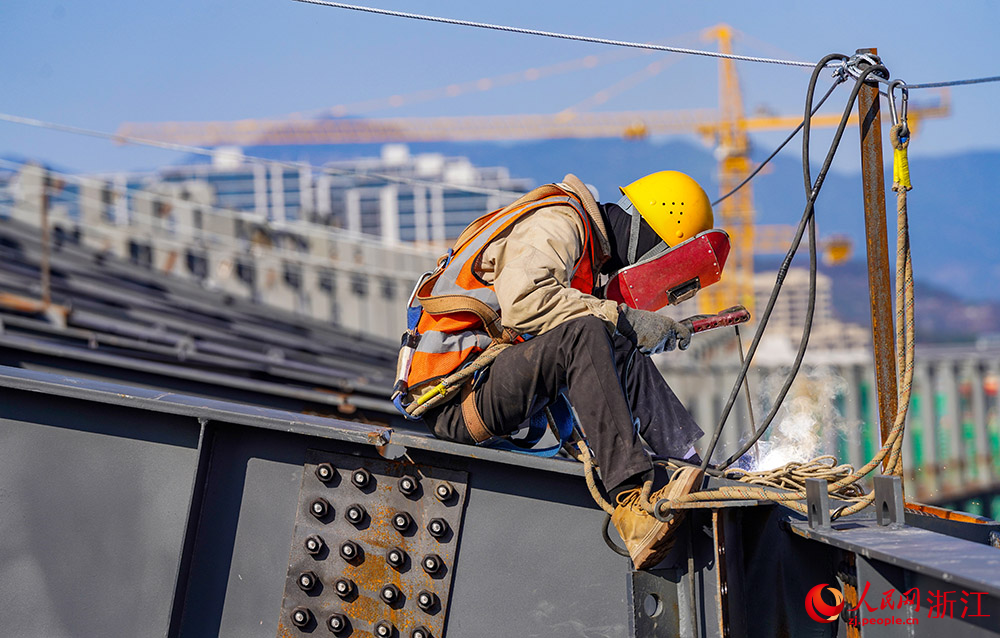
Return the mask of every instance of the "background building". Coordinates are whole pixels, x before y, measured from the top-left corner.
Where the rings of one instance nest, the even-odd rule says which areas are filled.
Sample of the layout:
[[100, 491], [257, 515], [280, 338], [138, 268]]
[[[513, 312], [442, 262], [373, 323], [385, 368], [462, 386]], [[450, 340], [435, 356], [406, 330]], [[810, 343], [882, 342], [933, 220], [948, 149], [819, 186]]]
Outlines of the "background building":
[[78, 175], [59, 173], [31, 164], [8, 167], [0, 184], [0, 215], [39, 228], [45, 215], [54, 241], [74, 243], [125, 260], [137, 266], [198, 281], [207, 289], [256, 301], [376, 337], [396, 340], [405, 328], [404, 306], [418, 276], [432, 267], [449, 242], [476, 217], [507, 204], [532, 185], [528, 180], [511, 179], [505, 168], [477, 168], [468, 159], [437, 154], [410, 155], [405, 145], [386, 145], [380, 157], [315, 167], [284, 162], [247, 161], [238, 149], [220, 149], [211, 163], [166, 167], [155, 172]]

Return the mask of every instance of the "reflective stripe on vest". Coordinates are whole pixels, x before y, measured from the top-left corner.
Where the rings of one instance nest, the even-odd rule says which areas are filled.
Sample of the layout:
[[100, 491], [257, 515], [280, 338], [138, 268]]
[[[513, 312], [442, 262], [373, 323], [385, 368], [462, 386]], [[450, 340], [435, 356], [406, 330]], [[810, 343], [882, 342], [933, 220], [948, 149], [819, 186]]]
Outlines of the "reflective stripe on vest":
[[[500, 333], [500, 306], [492, 286], [481, 279], [478, 272], [482, 255], [491, 242], [503, 235], [512, 224], [530, 212], [552, 205], [567, 205], [572, 207], [583, 221], [585, 233], [582, 255], [575, 266], [570, 286], [588, 294], [593, 294], [594, 237], [590, 219], [578, 196], [552, 185], [539, 188], [539, 199], [523, 199], [507, 208], [494, 211], [474, 221], [472, 227], [478, 227], [470, 236], [461, 238], [447, 267], [421, 287], [416, 298], [424, 309], [417, 330], [421, 336], [412, 361], [408, 382], [411, 393], [417, 395], [420, 388], [453, 372], [482, 352], [492, 341], [489, 332], [496, 338]], [[483, 326], [491, 317], [494, 325]]]

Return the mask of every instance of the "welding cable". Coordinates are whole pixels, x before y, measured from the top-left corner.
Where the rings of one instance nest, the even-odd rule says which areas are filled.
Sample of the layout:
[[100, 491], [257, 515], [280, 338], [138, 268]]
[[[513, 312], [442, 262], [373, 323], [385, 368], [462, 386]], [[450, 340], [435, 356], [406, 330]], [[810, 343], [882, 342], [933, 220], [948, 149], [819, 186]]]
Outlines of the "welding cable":
[[[805, 121], [804, 119], [768, 157], [761, 162], [742, 182], [730, 191], [712, 202], [713, 207], [717, 205], [734, 194], [753, 179], [798, 133], [804, 127]], [[839, 84], [847, 80], [842, 74], [837, 74], [834, 82], [812, 111], [810, 115], [815, 115]]]
[[[723, 410], [718, 424], [715, 429], [710, 443], [702, 459], [701, 468], [704, 472], [709, 466], [712, 457], [720, 439], [723, 430], [743, 384], [762, 336], [772, 312], [785, 276], [799, 244], [805, 226], [812, 213], [812, 202], [807, 200], [807, 204], [793, 241], [780, 268], [767, 305], [759, 320], [757, 328], [728, 400]], [[842, 54], [828, 54], [815, 65], [807, 90], [808, 97], [803, 121], [804, 127], [803, 143], [808, 143], [807, 135], [811, 129], [811, 123], [805, 124], [811, 117], [811, 97], [821, 69], [834, 60], [845, 62], [850, 58]], [[769, 424], [779, 404], [775, 404], [757, 432], [762, 432]], [[853, 96], [846, 110], [849, 111], [853, 103]], [[839, 143], [839, 134], [834, 141]], [[843, 133], [838, 128], [838, 133]], [[832, 147], [831, 152], [836, 149]]]
[[[801, 156], [803, 180], [807, 203], [807, 207], [812, 209], [808, 214], [809, 250], [809, 280], [806, 312], [798, 349], [791, 369], [773, 404], [771, 411], [750, 439], [744, 443], [745, 449], [737, 455], [729, 458], [719, 469], [725, 469], [753, 447], [769, 427], [796, 377], [807, 348], [812, 329], [816, 302], [817, 253], [815, 202], [825, 176], [825, 171], [818, 176], [817, 184], [813, 184], [810, 167], [811, 122], [807, 116], [803, 122], [803, 130]], [[811, 81], [806, 93], [805, 112], [810, 114], [816, 82]], [[853, 97], [845, 110], [845, 114], [853, 109]], [[791, 260], [786, 257], [786, 262], [783, 266], [783, 270], [787, 270], [786, 266], [790, 266]], [[836, 146], [831, 146], [831, 151], [836, 152]], [[860, 79], [855, 86], [860, 89]]]
[[[800, 243], [808, 223], [814, 212], [814, 205], [851, 116], [853, 106], [861, 87], [870, 75], [877, 70], [885, 73], [885, 68], [880, 65], [873, 65], [864, 70], [859, 76], [854, 86], [824, 163], [813, 185], [795, 236], [779, 271], [767, 305], [762, 315], [744, 364], [741, 368], [710, 444], [702, 460], [702, 468], [707, 468], [718, 443], [721, 433], [736, 400], [775, 304], [785, 277]], [[738, 458], [749, 449], [769, 426], [780, 408], [787, 389], [782, 390], [780, 397], [762, 423], [757, 433], [739, 454]], [[812, 98], [819, 72], [829, 61], [836, 59], [845, 60], [846, 56], [839, 54], [831, 54], [816, 64], [810, 83], [809, 97], [804, 114], [810, 113], [812, 105]], [[807, 343], [808, 335], [804, 335], [792, 373], [786, 383], [786, 388], [790, 386], [790, 382], [797, 370], [804, 352], [803, 343]], [[807, 133], [812, 129], [804, 127], [804, 148], [808, 143]], [[726, 467], [735, 459], [731, 459], [719, 466]]]
[[[814, 184], [811, 179], [809, 165], [809, 148], [811, 136], [811, 126], [807, 124], [803, 130], [803, 175], [805, 187], [809, 194], [807, 206], [802, 222], [809, 221], [810, 246], [810, 270], [809, 297], [806, 317], [799, 346], [792, 367], [769, 412], [754, 435], [743, 444], [739, 450], [718, 466], [720, 470], [727, 468], [746, 453], [765, 433], [773, 421], [799, 370], [806, 351], [811, 330], [815, 307], [817, 266], [816, 261], [815, 212], [815, 203], [845, 129], [858, 94], [868, 76], [877, 71], [885, 71], [884, 67], [876, 64], [865, 69], [856, 82], [826, 160]], [[803, 229], [801, 221], [792, 246], [782, 265], [771, 301], [776, 300], [778, 291], [801, 239]], [[805, 112], [809, 112], [813, 100], [814, 82], [812, 82], [807, 94]], [[774, 305], [769, 301], [768, 310]]]

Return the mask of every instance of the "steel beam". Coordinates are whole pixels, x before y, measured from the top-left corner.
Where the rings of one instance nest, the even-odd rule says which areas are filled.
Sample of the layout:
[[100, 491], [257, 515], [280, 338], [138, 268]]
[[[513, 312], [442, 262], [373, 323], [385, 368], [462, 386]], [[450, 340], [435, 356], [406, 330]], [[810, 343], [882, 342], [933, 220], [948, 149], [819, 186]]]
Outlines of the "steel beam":
[[[892, 294], [888, 253], [880, 110], [878, 84], [870, 80], [861, 88], [858, 98], [858, 109], [860, 126], [862, 171], [867, 255], [872, 327], [881, 436], [884, 443], [895, 417], [897, 404], [896, 358], [893, 327]], [[858, 54], [877, 55], [877, 48], [857, 49]]]

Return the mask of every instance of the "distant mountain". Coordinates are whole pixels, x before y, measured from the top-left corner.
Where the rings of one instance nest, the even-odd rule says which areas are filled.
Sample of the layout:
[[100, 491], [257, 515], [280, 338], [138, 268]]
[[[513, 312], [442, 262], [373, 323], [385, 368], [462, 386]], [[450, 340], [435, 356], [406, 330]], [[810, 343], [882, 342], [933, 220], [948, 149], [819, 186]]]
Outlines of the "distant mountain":
[[[993, 176], [1000, 174], [1000, 150], [934, 158], [911, 158], [911, 173], [915, 189], [909, 194], [910, 229], [916, 279], [957, 299], [972, 302], [1000, 301], [1000, 232], [1000, 216], [996, 212]], [[412, 153], [433, 152], [469, 157], [477, 166], [507, 166], [513, 176], [530, 178], [540, 183], [559, 180], [569, 171], [597, 187], [604, 201], [618, 199], [617, 188], [649, 172], [670, 168], [686, 171], [706, 185], [710, 193], [717, 193], [716, 162], [711, 152], [702, 146], [679, 140], [668, 141], [603, 139], [599, 140], [556, 140], [516, 143], [425, 143], [409, 145]], [[791, 157], [780, 157], [752, 182], [759, 223], [797, 223], [805, 200], [800, 164]], [[830, 173], [816, 206], [820, 237], [840, 232], [853, 238], [856, 254], [865, 250], [860, 174]], [[381, 145], [246, 148], [248, 154], [316, 163], [379, 154]], [[890, 258], [895, 259], [895, 199], [888, 191]], [[891, 182], [891, 163], [886, 165], [886, 180]]]
[[[916, 281], [914, 286], [916, 338], [920, 343], [970, 342], [982, 337], [1000, 337], [1000, 301], [972, 301], [961, 298], [949, 291], [925, 282]], [[820, 265], [819, 271], [829, 276], [832, 282], [832, 303], [835, 315], [843, 321], [870, 327], [870, 305], [868, 287], [867, 263], [858, 258], [849, 262], [835, 266]], [[781, 262], [781, 257], [765, 257], [754, 260], [757, 271], [777, 270]], [[794, 267], [808, 267], [808, 262], [804, 259], [797, 259]], [[895, 298], [894, 289], [888, 293]]]

